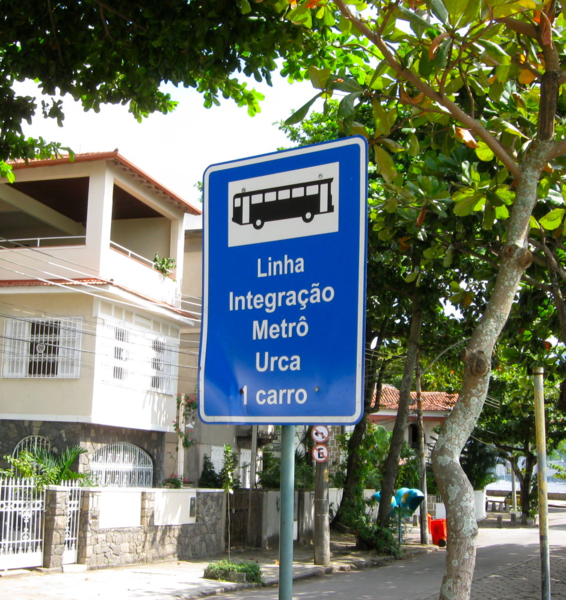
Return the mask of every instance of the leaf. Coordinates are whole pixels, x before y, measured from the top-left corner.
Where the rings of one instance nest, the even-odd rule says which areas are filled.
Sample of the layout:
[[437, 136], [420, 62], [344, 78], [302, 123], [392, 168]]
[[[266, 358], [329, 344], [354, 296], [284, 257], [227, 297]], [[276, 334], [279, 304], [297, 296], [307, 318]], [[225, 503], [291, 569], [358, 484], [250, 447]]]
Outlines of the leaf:
[[334, 77], [329, 78], [329, 83], [328, 87], [333, 90], [338, 90], [350, 93], [355, 92], [363, 92], [364, 88], [354, 79], [350, 77], [338, 77], [334, 76]]
[[485, 194], [479, 193], [474, 194], [456, 202], [453, 210], [456, 215], [461, 217], [468, 216], [473, 212], [481, 209], [485, 202], [486, 198]]
[[470, 148], [477, 148], [478, 144], [470, 130], [461, 128], [459, 127], [455, 127], [455, 131], [457, 136]]
[[[449, 14], [442, 0], [430, 0], [430, 7], [434, 15], [444, 24], [448, 23], [449, 18]], [[452, 0], [448, 0], [449, 3]]]
[[390, 151], [394, 153], [397, 153], [405, 151], [405, 148], [395, 141], [389, 138], [380, 138], [379, 143], [385, 146]]
[[369, 140], [370, 136], [366, 126], [357, 122], [353, 122], [350, 131], [352, 135], [360, 135], [364, 137]]
[[355, 102], [362, 94], [362, 92], [357, 92], [346, 95], [341, 101], [338, 108], [337, 115], [338, 119], [342, 121], [354, 116], [356, 111], [355, 106]]
[[408, 141], [408, 146], [409, 144], [408, 152], [411, 157], [417, 157], [420, 151], [420, 145], [417, 136], [413, 133], [409, 136]]
[[301, 122], [307, 115], [309, 110], [316, 100], [322, 96], [322, 91], [313, 98], [299, 109], [295, 112], [285, 121], [285, 125], [292, 125]]
[[487, 145], [483, 140], [480, 140], [475, 150], [477, 157], [481, 160], [485, 162], [490, 162], [495, 156], [493, 152]]
[[552, 47], [552, 27], [549, 19], [545, 12], [541, 10], [541, 21], [540, 36], [542, 44], [547, 46]]
[[330, 77], [331, 71], [329, 68], [321, 69], [311, 66], [308, 71], [309, 78], [314, 88], [324, 90], [326, 89], [329, 77]]
[[530, 85], [532, 82], [536, 80], [536, 75], [529, 70], [525, 69], [521, 69], [520, 72], [518, 79], [521, 84], [526, 85]]
[[375, 144], [374, 149], [374, 153], [377, 172], [384, 178], [387, 183], [392, 183], [397, 175], [393, 159], [386, 150]]
[[547, 230], [553, 230], [557, 229], [561, 225], [566, 209], [560, 208], [556, 208], [548, 213], [539, 220], [540, 225]]
[[419, 274], [419, 270], [417, 269], [408, 275], [404, 278], [405, 282], [410, 283], [414, 281], [418, 276]]
[[248, 14], [252, 11], [251, 6], [248, 0], [238, 0], [238, 5], [243, 16], [244, 15]]
[[417, 13], [402, 6], [398, 6], [392, 14], [402, 20], [408, 21], [409, 22], [414, 33], [419, 37], [429, 28], [433, 27], [433, 25], [418, 15]]
[[300, 5], [288, 13], [287, 19], [296, 24], [301, 25], [309, 29], [312, 27], [312, 18], [311, 11], [304, 5]]
[[390, 133], [392, 124], [390, 123], [388, 114], [383, 108], [377, 98], [372, 98], [372, 108], [375, 125], [376, 136], [383, 135], [387, 135]]
[[[460, 0], [456, 0], [453, 2], [448, 2], [450, 16], [454, 15], [457, 20], [454, 24], [457, 24], [461, 29], [477, 19], [480, 8], [480, 4], [481, 0], [471, 0], [464, 2]], [[459, 8], [464, 4], [464, 9], [459, 12]], [[458, 18], [459, 13], [461, 15], [459, 19]]]
[[495, 210], [493, 206], [487, 205], [483, 215], [482, 225], [482, 229], [487, 231], [492, 229], [495, 222]]
[[445, 32], [438, 36], [434, 39], [429, 47], [428, 54], [429, 60], [433, 60], [440, 44], [445, 38], [450, 36], [452, 32]]
[[383, 207], [383, 211], [384, 210], [389, 213], [393, 213], [396, 212], [398, 206], [398, 202], [396, 198], [392, 197]]

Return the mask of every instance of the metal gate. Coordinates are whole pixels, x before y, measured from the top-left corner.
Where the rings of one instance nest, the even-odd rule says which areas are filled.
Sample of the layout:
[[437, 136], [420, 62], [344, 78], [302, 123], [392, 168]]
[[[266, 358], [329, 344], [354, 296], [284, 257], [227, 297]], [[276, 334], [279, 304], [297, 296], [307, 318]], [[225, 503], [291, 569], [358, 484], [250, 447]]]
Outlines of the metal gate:
[[80, 508], [81, 496], [81, 489], [78, 485], [78, 480], [62, 481], [62, 486], [68, 489], [68, 494], [66, 524], [64, 542], [64, 550], [62, 558], [62, 564], [75, 564], [77, 561], [77, 552]]
[[45, 491], [36, 489], [34, 480], [27, 478], [0, 478], [0, 570], [43, 566], [43, 517], [45, 505]]

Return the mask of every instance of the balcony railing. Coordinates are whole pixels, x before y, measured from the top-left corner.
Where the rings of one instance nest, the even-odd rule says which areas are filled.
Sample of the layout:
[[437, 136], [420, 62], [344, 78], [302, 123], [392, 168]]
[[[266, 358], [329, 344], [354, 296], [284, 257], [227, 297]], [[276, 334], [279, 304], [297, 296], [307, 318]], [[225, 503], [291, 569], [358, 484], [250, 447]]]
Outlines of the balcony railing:
[[0, 249], [9, 249], [47, 247], [78, 245], [84, 245], [86, 242], [86, 236], [70, 236], [48, 237], [21, 238], [15, 239], [5, 239], [0, 236]]
[[138, 261], [152, 268], [155, 266], [153, 260], [148, 259], [120, 245], [115, 242], [111, 241], [110, 243], [110, 247], [125, 255]]

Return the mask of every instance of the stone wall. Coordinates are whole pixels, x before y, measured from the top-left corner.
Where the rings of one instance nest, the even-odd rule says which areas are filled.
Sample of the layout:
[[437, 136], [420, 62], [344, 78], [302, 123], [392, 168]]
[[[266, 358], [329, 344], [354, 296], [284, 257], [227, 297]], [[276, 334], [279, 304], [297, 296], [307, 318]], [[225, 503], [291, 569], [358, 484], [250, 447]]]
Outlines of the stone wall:
[[179, 525], [156, 526], [154, 522], [155, 502], [155, 493], [148, 491], [142, 492], [141, 515], [141, 527], [101, 529], [99, 525], [99, 506], [101, 491], [90, 490], [83, 493], [79, 530], [78, 563], [87, 565], [88, 569], [94, 569], [133, 564], [152, 563], [178, 559], [182, 560], [209, 556], [224, 551], [224, 494], [220, 491], [197, 491], [196, 514], [196, 522]]
[[165, 433], [93, 424], [40, 421], [0, 420], [0, 467], [3, 455], [11, 455], [14, 448], [23, 438], [32, 435], [39, 435], [48, 439], [54, 449], [60, 451], [70, 446], [78, 445], [87, 449], [87, 454], [80, 457], [81, 471], [88, 471], [90, 460], [96, 451], [109, 444], [121, 442], [128, 442], [141, 448], [151, 456], [154, 468], [154, 478], [153, 485], [159, 486], [163, 480], [167, 476], [164, 472], [165, 452]]

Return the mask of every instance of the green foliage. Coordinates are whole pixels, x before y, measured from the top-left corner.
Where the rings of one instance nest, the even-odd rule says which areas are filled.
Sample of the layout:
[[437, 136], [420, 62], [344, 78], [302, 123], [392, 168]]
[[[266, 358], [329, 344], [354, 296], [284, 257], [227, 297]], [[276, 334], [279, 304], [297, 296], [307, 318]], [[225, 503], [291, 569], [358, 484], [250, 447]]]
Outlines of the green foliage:
[[191, 430], [187, 430], [186, 426], [180, 427], [179, 420], [179, 412], [182, 412], [182, 419], [185, 425], [188, 424], [194, 423], [197, 414], [198, 406], [198, 398], [197, 394], [179, 394], [176, 399], [177, 407], [177, 414], [173, 423], [174, 429], [178, 436], [181, 440], [183, 448], [187, 449], [193, 446], [195, 442], [191, 435]]
[[[374, 489], [379, 490], [381, 486], [382, 472], [383, 465], [388, 452], [391, 433], [381, 426], [377, 426], [372, 424], [368, 424], [365, 434], [357, 451], [361, 458], [356, 476], [360, 493], [359, 494], [360, 499], [363, 498], [363, 489]], [[338, 465], [333, 482], [338, 487], [342, 487], [344, 482], [346, 465], [343, 459]], [[346, 454], [351, 433], [347, 433], [336, 437], [343, 457]]]
[[[263, 469], [258, 474], [258, 479], [262, 488], [267, 489], [280, 489], [281, 465], [280, 458], [275, 456], [272, 450], [267, 446], [263, 452]], [[306, 452], [297, 452], [295, 455], [295, 477], [294, 484], [296, 490], [305, 489], [314, 489], [314, 484], [315, 473], [314, 466], [308, 460]]]
[[223, 0], [211, 0], [205, 3], [174, 0], [164, 3], [157, 0], [148, 0], [138, 4], [125, 0], [115, 0], [111, 3], [72, 2], [65, 0], [43, 6], [34, 0], [5, 0], [2, 5], [4, 24], [0, 31], [0, 60], [2, 67], [0, 79], [0, 121], [3, 125], [0, 137], [0, 160], [20, 158], [30, 159], [45, 153], [51, 155], [63, 150], [59, 146], [23, 136], [21, 125], [23, 121], [31, 122], [34, 115], [40, 114], [61, 124], [64, 118], [61, 100], [54, 99], [41, 104], [33, 97], [18, 95], [12, 87], [15, 81], [36, 80], [44, 94], [54, 96], [57, 91], [80, 102], [85, 110], [99, 111], [102, 104], [125, 104], [138, 121], [153, 112], [169, 113], [177, 104], [160, 87], [163, 82], [193, 88], [203, 95], [205, 106], [220, 105], [220, 98], [231, 98], [252, 115], [258, 112], [261, 95], [236, 78], [239, 73], [271, 83], [270, 73], [277, 68], [276, 58], [304, 50], [315, 52], [315, 40], [289, 22], [282, 21], [272, 2], [227, 2]]
[[556, 470], [556, 473], [554, 473], [553, 477], [557, 479], [564, 480], [566, 480], [566, 467], [553, 463], [549, 463], [549, 467]]
[[162, 483], [162, 487], [167, 488], [174, 489], [178, 489], [182, 488], [183, 484], [188, 482], [188, 480], [183, 479], [180, 475], [171, 474], [168, 478], [164, 479]]
[[208, 455], [204, 454], [203, 467], [200, 476], [198, 480], [198, 487], [205, 488], [209, 488], [222, 489], [222, 480], [220, 476], [216, 471], [212, 462]]
[[400, 558], [404, 555], [399, 545], [397, 536], [392, 528], [384, 528], [379, 526], [364, 515], [360, 515], [353, 524], [356, 535], [357, 547], [366, 550], [375, 550], [378, 555], [392, 556], [396, 558]]
[[153, 261], [153, 268], [158, 271], [165, 276], [170, 276], [176, 266], [176, 260], [170, 257], [166, 257], [160, 258], [158, 254], [155, 254]]
[[86, 449], [79, 446], [73, 446], [65, 449], [59, 454], [53, 451], [44, 449], [37, 449], [33, 451], [22, 451], [17, 457], [9, 456], [4, 456], [4, 460], [11, 465], [10, 469], [0, 470], [0, 476], [34, 478], [36, 485], [40, 489], [50, 485], [60, 485], [62, 481], [77, 480], [84, 486], [96, 485], [89, 473], [79, 473], [71, 469], [80, 455], [87, 453]]
[[232, 451], [230, 444], [224, 446], [224, 453], [223, 457], [224, 461], [223, 466], [219, 475], [222, 489], [226, 492], [232, 494], [234, 489], [238, 489], [241, 487], [239, 478], [234, 474], [238, 464], [238, 457], [236, 452]]
[[262, 584], [263, 582], [260, 566], [257, 562], [250, 561], [241, 563], [237, 563], [227, 560], [222, 560], [217, 562], [211, 563], [207, 566], [206, 573], [210, 578], [222, 581], [230, 581], [228, 573], [246, 573], [246, 582], [251, 583]]
[[460, 462], [474, 490], [484, 490], [488, 484], [497, 481], [494, 471], [496, 466], [499, 461], [499, 453], [492, 447], [480, 441], [472, 435], [469, 439], [464, 448], [461, 455]]

